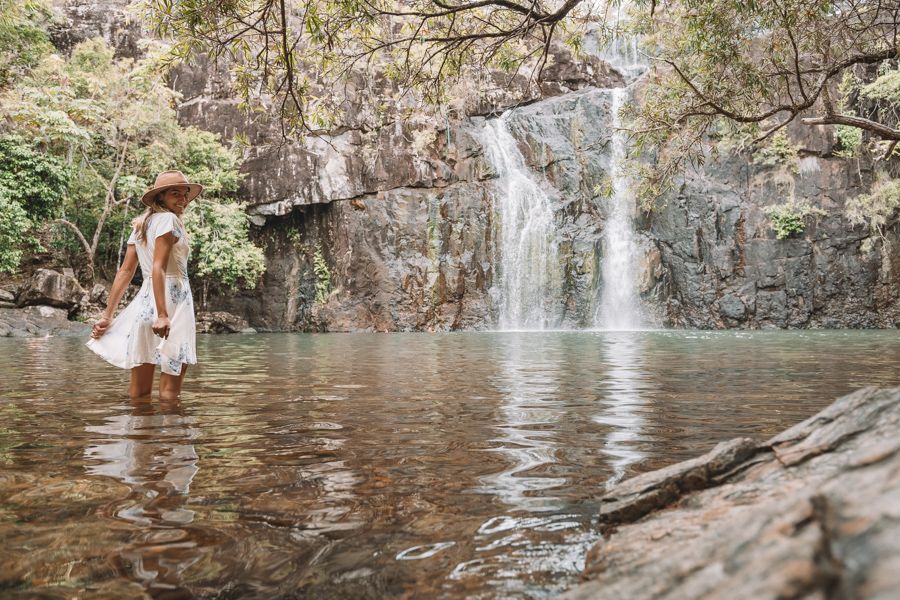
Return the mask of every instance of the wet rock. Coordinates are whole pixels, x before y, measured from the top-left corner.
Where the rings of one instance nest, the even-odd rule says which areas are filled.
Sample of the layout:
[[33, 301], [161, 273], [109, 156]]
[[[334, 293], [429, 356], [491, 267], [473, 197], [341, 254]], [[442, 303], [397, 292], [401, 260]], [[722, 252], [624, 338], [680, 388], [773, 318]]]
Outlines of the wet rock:
[[[562, 596], [567, 599], [642, 598], [797, 598], [801, 597], [890, 598], [900, 589], [900, 572], [894, 567], [900, 559], [900, 512], [900, 443], [895, 438], [900, 419], [900, 388], [880, 390], [869, 387], [842, 398], [812, 418], [759, 445], [736, 439], [702, 457], [624, 482], [601, 498], [600, 518], [605, 528], [605, 537], [589, 552], [584, 573], [588, 580]], [[685, 486], [696, 490], [684, 493]]]
[[196, 327], [197, 333], [210, 334], [237, 333], [256, 333], [256, 330], [249, 326], [248, 322], [241, 317], [224, 311], [216, 311], [212, 312], [201, 312], [196, 315]]
[[714, 449], [701, 457], [636, 477], [620, 484], [610, 493], [602, 496], [599, 514], [600, 523], [611, 526], [634, 521], [655, 510], [666, 506], [688, 493], [711, 486], [757, 452], [758, 444], [747, 438], [741, 438], [718, 444]]
[[31, 306], [21, 309], [0, 308], [0, 337], [44, 337], [52, 335], [71, 336], [89, 336], [90, 326], [86, 323], [68, 320], [68, 314], [66, 310], [47, 306]]
[[28, 281], [19, 295], [17, 302], [19, 307], [38, 305], [43, 305], [61, 308], [72, 309], [81, 303], [87, 294], [73, 275], [62, 273], [48, 269], [37, 269]]
[[721, 315], [729, 318], [739, 320], [743, 319], [746, 313], [746, 306], [740, 298], [732, 294], [728, 294], [719, 299], [719, 310]]

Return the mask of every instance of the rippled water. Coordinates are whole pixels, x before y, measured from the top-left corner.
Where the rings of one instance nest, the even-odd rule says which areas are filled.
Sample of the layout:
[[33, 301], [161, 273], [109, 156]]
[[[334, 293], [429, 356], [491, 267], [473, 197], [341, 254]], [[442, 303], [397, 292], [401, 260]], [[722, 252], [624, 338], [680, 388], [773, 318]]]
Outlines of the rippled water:
[[126, 399], [126, 373], [103, 364], [73, 339], [0, 340], [0, 595], [66, 597], [81, 589], [102, 597], [228, 598], [549, 597], [576, 581], [587, 548], [596, 539], [592, 522], [597, 496], [612, 481], [700, 454], [719, 441], [743, 435], [762, 439], [817, 412], [837, 396], [864, 385], [899, 385], [900, 341], [896, 332], [677, 332], [219, 336], [200, 338], [201, 365], [189, 372], [184, 397], [177, 405]]

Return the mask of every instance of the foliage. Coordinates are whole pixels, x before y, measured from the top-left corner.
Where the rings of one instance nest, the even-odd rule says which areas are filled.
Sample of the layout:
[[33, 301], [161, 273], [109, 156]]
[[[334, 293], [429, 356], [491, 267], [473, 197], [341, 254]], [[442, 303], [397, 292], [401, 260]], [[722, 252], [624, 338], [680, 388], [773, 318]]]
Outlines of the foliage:
[[33, 226], [23, 207], [9, 196], [7, 188], [0, 186], [0, 272], [13, 272], [17, 270], [23, 254], [23, 248], [29, 239], [27, 232]]
[[[555, 38], [578, 50], [583, 44], [582, 29], [590, 24], [605, 34], [641, 34], [652, 65], [639, 109], [632, 109], [628, 121], [635, 138], [633, 156], [651, 159], [637, 167], [638, 195], [643, 204], [666, 193], [686, 166], [702, 164], [708, 155], [703, 145], [724, 120], [753, 132], [753, 141], [763, 141], [795, 119], [811, 125], [831, 124], [864, 129], [886, 140], [900, 140], [900, 131], [870, 118], [842, 113], [830, 96], [835, 86], [856, 65], [886, 64], [898, 55], [898, 0], [856, 0], [838, 5], [817, 0], [684, 0], [665, 3], [643, 0], [628, 4], [631, 18], [623, 25], [616, 16], [627, 6], [617, 0], [597, 3], [574, 0], [531, 4], [505, 0], [449, 4], [432, 0], [303, 0], [247, 0], [243, 2], [144, 0], [144, 8], [157, 32], [174, 40], [177, 55], [185, 57], [197, 51], [228, 60], [246, 105], [259, 105], [280, 115], [284, 134], [314, 131], [331, 126], [347, 105], [344, 90], [372, 85], [366, 77], [350, 79], [365, 69], [381, 72], [399, 97], [415, 89], [435, 103], [447, 100], [448, 81], [484, 77], [490, 68], [539, 78]], [[884, 97], [891, 80], [890, 75], [869, 92]]]
[[852, 225], [867, 225], [873, 234], [878, 234], [883, 238], [888, 227], [895, 223], [900, 209], [900, 180], [893, 179], [882, 173], [868, 194], [862, 194], [845, 202], [845, 214]]
[[860, 92], [863, 97], [875, 100], [881, 100], [896, 105], [900, 104], [900, 69], [895, 68], [884, 73], [871, 83], [862, 87]]
[[265, 269], [264, 252], [249, 240], [249, 220], [241, 204], [203, 199], [198, 199], [185, 215], [184, 221], [191, 241], [192, 255], [196, 257], [193, 262], [193, 272], [204, 284], [204, 290], [210, 287], [228, 290], [244, 287], [253, 288]]
[[[63, 206], [55, 212], [55, 247], [70, 254], [71, 261], [81, 252], [86, 258], [84, 268], [92, 279], [98, 257], [104, 264], [119, 256], [127, 221], [124, 208], [141, 186], [139, 179], [128, 178], [119, 185], [119, 179], [128, 172], [144, 175], [148, 169], [143, 151], [159, 137], [175, 137], [179, 129], [171, 104], [176, 95], [165, 85], [165, 72], [156, 69], [154, 51], [141, 61], [115, 59], [113, 49], [101, 39], [97, 38], [76, 45], [68, 59], [56, 54], [47, 56], [15, 86], [7, 90], [0, 99], [6, 110], [9, 127], [20, 136], [34, 141], [45, 155], [66, 159], [71, 172]], [[119, 229], [119, 236], [102, 235], [110, 224]]]
[[802, 233], [804, 230], [804, 222], [806, 217], [811, 216], [826, 216], [825, 211], [805, 203], [789, 202], [789, 203], [773, 205], [766, 207], [765, 212], [769, 219], [772, 228], [776, 233], [776, 237], [780, 240], [785, 239], [796, 233]]
[[0, 0], [0, 89], [5, 87], [39, 63], [41, 59], [52, 51], [52, 46], [45, 28], [51, 18], [49, 6], [42, 0]]
[[893, 16], [899, 3], [863, 0], [839, 5], [815, 0], [762, 0], [754, 3], [741, 0], [686, 0], [672, 3], [639, 2], [633, 12], [633, 29], [644, 36], [644, 51], [653, 59], [640, 107], [629, 111], [628, 126], [636, 138], [632, 158], [643, 156], [652, 158], [637, 193], [644, 199], [658, 197], [668, 192], [685, 168], [702, 164], [707, 157], [705, 146], [708, 134], [721, 130], [723, 122], [757, 129], [751, 144], [764, 141], [795, 120], [810, 125], [844, 125], [865, 130], [885, 140], [900, 140], [900, 132], [885, 123], [842, 112], [839, 102], [831, 98], [836, 84], [857, 65], [886, 64], [898, 55], [897, 41], [900, 24]]
[[594, 186], [592, 191], [594, 196], [606, 199], [611, 198], [615, 193], [612, 176], [608, 175], [604, 175], [599, 183]]
[[[143, 60], [116, 60], [112, 49], [100, 38], [78, 44], [68, 59], [55, 54], [47, 56], [17, 84], [0, 95], [11, 133], [0, 138], [0, 190], [6, 190], [7, 200], [26, 209], [31, 222], [53, 220], [54, 248], [69, 254], [72, 263], [84, 265], [93, 277], [93, 264], [117, 265], [133, 219], [141, 205], [138, 199], [159, 171], [178, 168], [189, 178], [205, 186], [205, 196], [216, 200], [200, 200], [185, 219], [195, 241], [193, 251], [195, 275], [205, 286], [226, 289], [255, 284], [264, 268], [263, 252], [249, 241], [249, 224], [241, 206], [231, 200], [240, 183], [238, 150], [223, 146], [218, 135], [178, 124], [173, 106], [177, 96], [166, 84], [167, 55], [164, 48], [152, 48]], [[9, 226], [4, 223], [3, 253], [21, 252], [26, 239], [20, 234], [25, 223], [11, 208]]]
[[39, 222], [58, 216], [62, 209], [71, 176], [71, 170], [62, 158], [43, 152], [34, 144], [19, 135], [9, 134], [0, 137], [0, 190], [4, 190], [8, 200], [16, 203], [25, 210], [32, 221]]
[[754, 156], [753, 163], [770, 166], [787, 166], [792, 172], [797, 173], [799, 169], [798, 154], [799, 150], [799, 146], [791, 143], [786, 133], [782, 130], [773, 135], [766, 146], [757, 151]]
[[848, 158], [855, 155], [863, 140], [862, 131], [861, 129], [838, 124], [835, 128], [835, 135], [837, 139], [837, 147], [835, 155]]
[[192, 126], [182, 128], [175, 128], [171, 135], [158, 137], [137, 152], [144, 177], [142, 189], [149, 187], [156, 174], [164, 170], [177, 169], [183, 172], [188, 179], [204, 185], [204, 197], [227, 198], [238, 190], [242, 177], [239, 172], [240, 158], [236, 148], [223, 145], [218, 134], [201, 130]]
[[316, 302], [321, 303], [326, 300], [331, 290], [331, 274], [320, 248], [317, 248], [313, 258], [313, 267], [316, 278], [315, 288], [316, 290]]

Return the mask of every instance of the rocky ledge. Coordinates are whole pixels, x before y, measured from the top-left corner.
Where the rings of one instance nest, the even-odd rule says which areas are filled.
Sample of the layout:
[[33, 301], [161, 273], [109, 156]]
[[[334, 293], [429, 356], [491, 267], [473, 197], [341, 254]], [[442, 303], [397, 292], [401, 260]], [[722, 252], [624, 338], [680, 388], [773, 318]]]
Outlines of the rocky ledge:
[[743, 438], [720, 444], [706, 455], [625, 481], [602, 497], [599, 518], [604, 537], [587, 555], [584, 583], [564, 594], [565, 599], [665, 598], [670, 599], [723, 598], [730, 600], [765, 598], [900, 598], [900, 440], [897, 435], [900, 418], [900, 388], [884, 389], [865, 388], [840, 399], [820, 413], [762, 444]]

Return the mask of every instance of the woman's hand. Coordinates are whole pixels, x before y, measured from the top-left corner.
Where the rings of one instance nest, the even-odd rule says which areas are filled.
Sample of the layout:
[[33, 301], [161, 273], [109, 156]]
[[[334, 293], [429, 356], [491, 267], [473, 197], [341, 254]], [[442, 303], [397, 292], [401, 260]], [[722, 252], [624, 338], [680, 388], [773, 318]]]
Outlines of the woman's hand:
[[109, 317], [103, 316], [96, 322], [92, 328], [91, 337], [94, 339], [98, 339], [105, 334], [107, 330], [111, 323], [111, 319]]
[[166, 316], [163, 316], [156, 318], [152, 326], [152, 329], [155, 334], [163, 338], [167, 338], [170, 332], [170, 319]]

